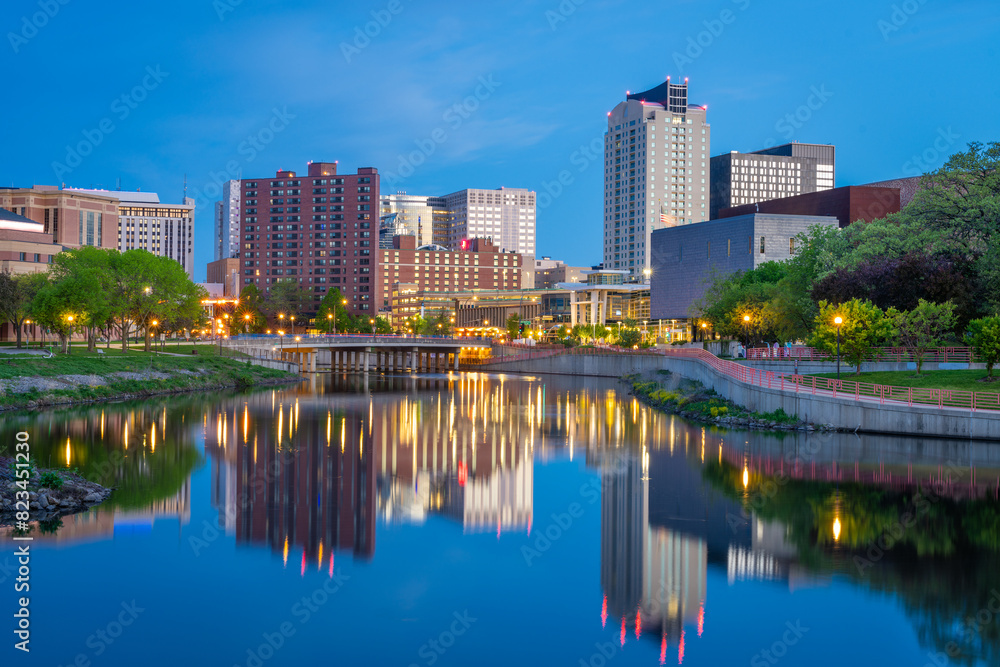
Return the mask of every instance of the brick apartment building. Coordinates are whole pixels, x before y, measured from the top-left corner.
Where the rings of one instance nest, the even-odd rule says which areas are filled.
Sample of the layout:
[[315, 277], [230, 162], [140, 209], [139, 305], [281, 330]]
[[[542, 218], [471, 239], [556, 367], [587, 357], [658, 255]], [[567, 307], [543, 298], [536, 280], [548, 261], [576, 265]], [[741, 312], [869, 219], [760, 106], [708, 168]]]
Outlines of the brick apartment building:
[[379, 276], [378, 226], [379, 220], [379, 176], [376, 168], [360, 168], [356, 174], [337, 174], [337, 163], [315, 162], [309, 164], [306, 176], [298, 176], [294, 171], [278, 170], [273, 178], [250, 178], [241, 180], [241, 249], [242, 287], [253, 283], [266, 295], [275, 282], [293, 277], [313, 296], [312, 311], [329, 289], [340, 289], [348, 301], [348, 310], [357, 313], [376, 313], [382, 298]]
[[380, 249], [381, 296], [380, 309], [387, 310], [391, 308], [390, 298], [395, 284], [403, 283], [411, 285], [410, 291], [423, 293], [438, 292], [458, 292], [480, 290], [516, 290], [521, 288], [521, 275], [522, 255], [510, 252], [502, 252], [491, 240], [478, 238], [462, 241], [460, 250], [452, 251], [438, 245], [416, 246], [416, 236], [394, 236], [392, 249]]

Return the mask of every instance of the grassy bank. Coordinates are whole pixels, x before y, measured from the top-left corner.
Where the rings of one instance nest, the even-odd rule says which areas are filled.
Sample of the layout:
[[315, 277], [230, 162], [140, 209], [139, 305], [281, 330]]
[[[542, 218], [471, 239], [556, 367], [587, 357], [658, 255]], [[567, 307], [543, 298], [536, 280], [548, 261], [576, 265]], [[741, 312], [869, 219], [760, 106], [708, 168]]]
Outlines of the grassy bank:
[[[1000, 393], [1000, 381], [989, 383], [981, 381], [986, 377], [986, 370], [925, 370], [918, 376], [915, 371], [870, 372], [857, 374], [849, 373], [841, 373], [841, 379], [847, 381], [907, 387], [954, 390], [977, 392]], [[836, 373], [831, 374], [816, 374], [816, 377], [836, 379]]]
[[644, 380], [635, 375], [625, 379], [631, 383], [633, 394], [651, 406], [696, 421], [734, 428], [772, 429], [777, 430], [810, 429], [814, 428], [780, 409], [772, 413], [763, 414], [750, 411], [720, 396], [697, 381], [682, 379], [673, 382], [668, 371], [657, 371], [658, 379]]
[[203, 355], [199, 349], [199, 354], [188, 357], [159, 355], [136, 352], [96, 355], [74, 351], [72, 355], [59, 355], [50, 359], [38, 356], [20, 355], [5, 355], [0, 358], [0, 410], [40, 407], [50, 405], [132, 398], [161, 394], [229, 388], [248, 388], [253, 386], [294, 381], [299, 377], [294, 374], [253, 365], [237, 359]]

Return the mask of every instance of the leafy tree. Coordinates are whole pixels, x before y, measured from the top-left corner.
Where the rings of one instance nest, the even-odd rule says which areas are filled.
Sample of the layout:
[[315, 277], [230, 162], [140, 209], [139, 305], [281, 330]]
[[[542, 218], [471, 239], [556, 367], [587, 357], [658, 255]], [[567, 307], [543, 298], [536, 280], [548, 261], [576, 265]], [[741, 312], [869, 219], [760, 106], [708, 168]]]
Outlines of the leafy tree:
[[638, 323], [632, 319], [624, 319], [618, 335], [618, 345], [623, 348], [631, 348], [636, 346], [641, 342], [642, 334], [638, 327]]
[[900, 343], [909, 350], [916, 360], [918, 376], [921, 372], [924, 355], [931, 349], [940, 346], [946, 335], [952, 332], [955, 326], [954, 305], [949, 302], [937, 304], [920, 299], [916, 307], [908, 311], [891, 310]]
[[922, 300], [938, 303], [953, 301], [959, 324], [964, 325], [977, 313], [979, 306], [976, 300], [978, 290], [968, 277], [975, 274], [975, 268], [967, 258], [957, 254], [940, 253], [935, 255], [915, 251], [901, 257], [882, 257], [864, 261], [850, 269], [839, 269], [815, 283], [812, 292], [815, 299], [841, 303], [852, 298], [867, 299], [884, 310], [893, 307], [902, 310], [912, 310]]
[[39, 290], [43, 288], [47, 281], [45, 274], [41, 273], [14, 275], [8, 269], [0, 273], [0, 321], [5, 320], [11, 323], [14, 329], [16, 338], [16, 346], [19, 350], [22, 346], [22, 333], [25, 322], [30, 316], [32, 302]]
[[593, 325], [593, 335], [596, 340], [606, 340], [610, 337], [612, 332], [610, 328], [602, 324]]
[[572, 336], [584, 343], [586, 343], [594, 339], [594, 326], [589, 324], [577, 324], [572, 327]]
[[860, 373], [860, 364], [870, 356], [872, 349], [883, 344], [895, 335], [893, 319], [869, 301], [854, 299], [838, 305], [823, 301], [819, 303], [819, 312], [815, 320], [815, 327], [810, 339], [810, 345], [834, 354], [837, 349], [837, 326], [834, 319], [839, 316], [843, 321], [840, 327], [841, 353], [844, 359], [856, 368], [856, 373]]
[[511, 313], [507, 318], [505, 324], [508, 340], [512, 341], [519, 338], [520, 328], [520, 315], [517, 313]]
[[451, 334], [451, 325], [450, 316], [447, 312], [443, 311], [427, 322], [424, 333], [425, 335], [440, 336], [446, 336]]
[[272, 285], [265, 302], [265, 310], [274, 318], [282, 314], [287, 318], [293, 315], [297, 317], [311, 301], [311, 296], [300, 285], [296, 278], [287, 278]]
[[390, 320], [387, 317], [379, 316], [375, 318], [376, 333], [379, 335], [391, 335], [393, 331]]
[[351, 325], [346, 307], [346, 300], [338, 288], [327, 292], [321, 300], [316, 317], [316, 327], [325, 333], [331, 333], [338, 331], [345, 333], [350, 331]]
[[987, 381], [993, 382], [993, 368], [1000, 360], [1000, 316], [993, 316], [974, 320], [969, 323], [966, 335], [975, 349], [977, 356], [985, 362], [987, 367]]

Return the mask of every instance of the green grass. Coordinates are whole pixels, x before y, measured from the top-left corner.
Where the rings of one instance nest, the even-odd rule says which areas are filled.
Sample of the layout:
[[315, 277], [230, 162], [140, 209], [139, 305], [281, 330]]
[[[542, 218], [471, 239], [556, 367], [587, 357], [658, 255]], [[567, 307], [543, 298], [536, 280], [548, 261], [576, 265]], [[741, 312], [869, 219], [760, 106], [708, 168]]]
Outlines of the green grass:
[[[139, 353], [122, 354], [119, 349], [116, 354], [109, 353], [105, 356], [83, 354], [59, 355], [51, 359], [35, 356], [20, 355], [0, 358], [0, 380], [18, 377], [49, 377], [63, 375], [99, 375], [108, 382], [102, 386], [68, 386], [64, 389], [45, 391], [32, 390], [24, 393], [0, 395], [0, 406], [21, 407], [34, 400], [44, 404], [115, 399], [124, 395], [144, 395], [234, 387], [242, 389], [257, 385], [296, 377], [282, 371], [252, 365], [236, 359], [199, 354], [188, 357], [172, 357]], [[165, 379], [128, 379], [109, 377], [112, 372], [144, 372], [151, 370], [172, 375]], [[198, 375], [179, 374], [177, 370], [196, 371]]]
[[[978, 392], [1000, 393], [1000, 381], [992, 383], [979, 382], [986, 377], [986, 370], [925, 370], [918, 377], [915, 371], [872, 372], [859, 374], [841, 373], [841, 380], [886, 385], [920, 388], [945, 389]], [[835, 379], [837, 374], [817, 374], [814, 376]]]

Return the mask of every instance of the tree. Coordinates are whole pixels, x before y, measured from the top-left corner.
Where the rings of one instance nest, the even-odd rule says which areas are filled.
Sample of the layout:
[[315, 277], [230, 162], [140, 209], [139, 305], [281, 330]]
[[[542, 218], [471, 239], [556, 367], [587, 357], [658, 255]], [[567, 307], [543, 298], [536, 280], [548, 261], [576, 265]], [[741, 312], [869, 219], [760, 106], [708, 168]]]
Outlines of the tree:
[[6, 320], [12, 324], [16, 338], [16, 348], [20, 349], [22, 345], [22, 332], [25, 321], [29, 319], [32, 301], [47, 282], [45, 274], [39, 273], [15, 275], [8, 270], [0, 272], [0, 321]]
[[586, 343], [594, 338], [594, 326], [589, 324], [577, 324], [572, 327], [572, 336], [583, 343]]
[[325, 333], [331, 333], [338, 331], [345, 333], [350, 331], [350, 324], [346, 306], [346, 301], [339, 289], [335, 288], [327, 292], [321, 300], [316, 317], [316, 327]]
[[513, 341], [519, 338], [520, 334], [520, 315], [517, 313], [511, 313], [507, 318], [505, 324], [508, 340]]
[[899, 311], [891, 310], [900, 343], [909, 350], [916, 360], [918, 376], [921, 372], [924, 355], [931, 349], [940, 346], [945, 336], [953, 331], [955, 324], [954, 305], [949, 302], [938, 304], [921, 299], [916, 307], [908, 311]]
[[440, 311], [437, 316], [427, 322], [425, 335], [440, 336], [448, 336], [451, 332], [451, 326], [450, 315], [444, 311]]
[[618, 335], [618, 345], [623, 348], [632, 348], [636, 346], [641, 342], [642, 334], [638, 327], [638, 323], [632, 319], [624, 319]]
[[868, 358], [873, 348], [883, 344], [895, 335], [893, 320], [880, 309], [869, 301], [854, 299], [838, 305], [823, 301], [819, 303], [819, 312], [815, 320], [815, 328], [809, 340], [812, 346], [833, 354], [837, 351], [838, 327], [835, 323], [835, 318], [839, 316], [843, 320], [840, 328], [840, 347], [843, 358], [856, 368], [856, 373], [860, 373], [860, 364]]
[[311, 295], [303, 289], [296, 278], [287, 278], [272, 285], [265, 302], [265, 308], [272, 317], [284, 314], [287, 318], [291, 316], [298, 316], [311, 301]]
[[974, 320], [969, 323], [966, 335], [976, 351], [976, 355], [986, 363], [987, 371], [987, 382], [993, 382], [993, 368], [1000, 360], [1000, 316], [993, 316]]

